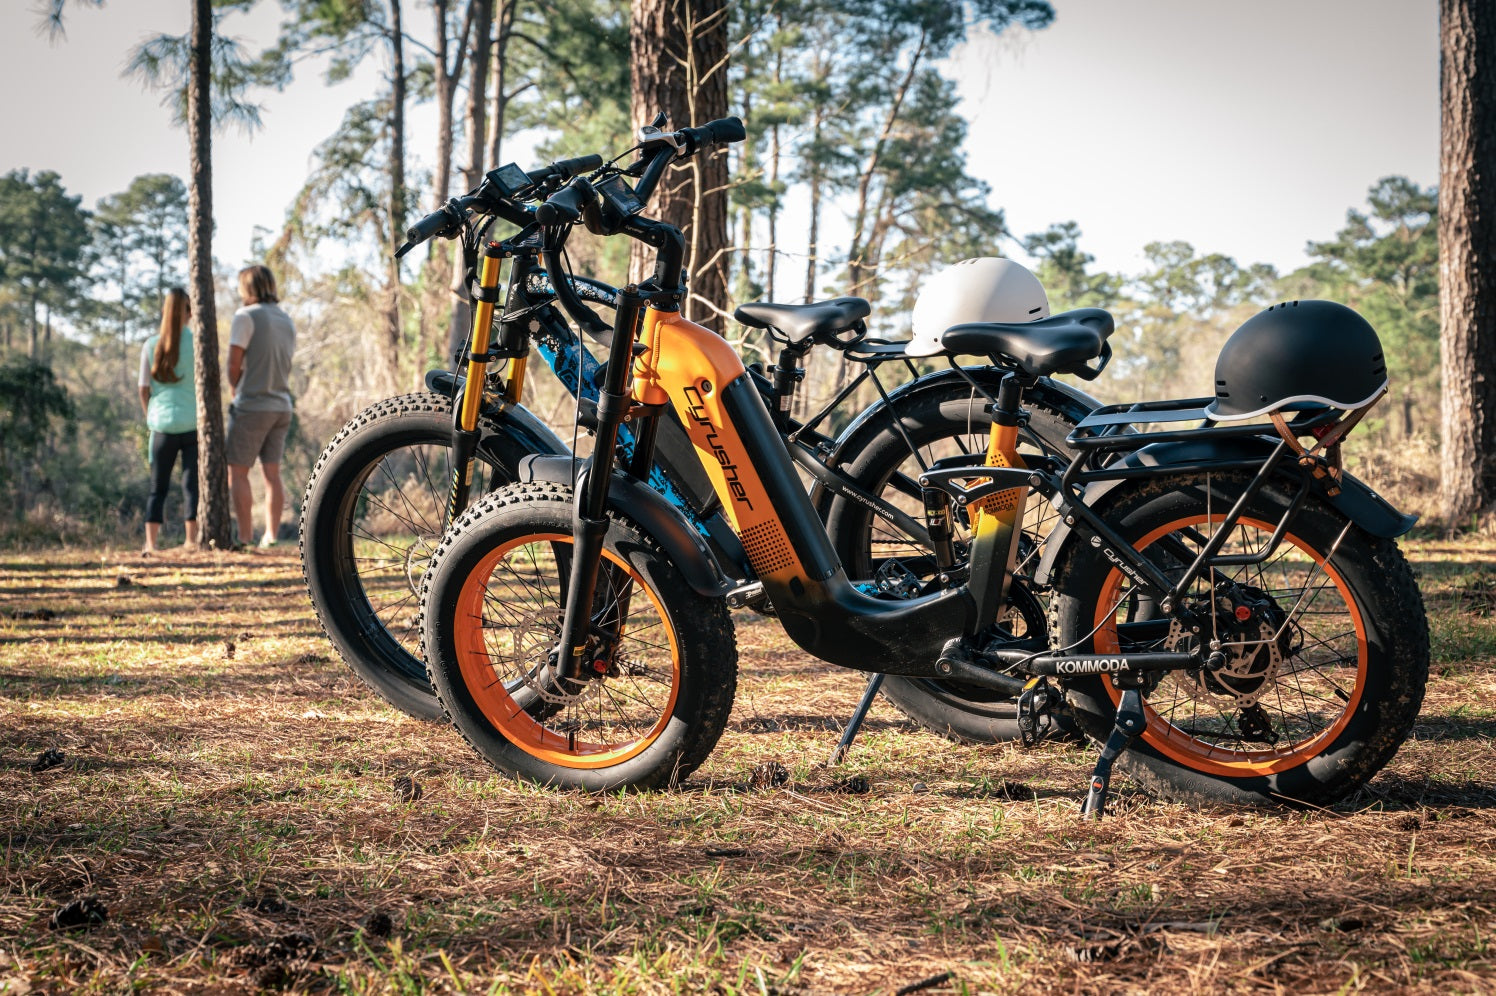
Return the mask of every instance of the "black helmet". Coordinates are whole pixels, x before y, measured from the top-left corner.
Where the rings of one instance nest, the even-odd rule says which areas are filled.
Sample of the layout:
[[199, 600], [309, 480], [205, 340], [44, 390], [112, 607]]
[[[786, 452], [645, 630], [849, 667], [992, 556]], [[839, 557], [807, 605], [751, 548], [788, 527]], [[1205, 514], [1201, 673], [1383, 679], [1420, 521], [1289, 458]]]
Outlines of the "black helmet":
[[1243, 420], [1277, 410], [1315, 404], [1350, 410], [1366, 405], [1384, 390], [1388, 381], [1382, 347], [1372, 326], [1352, 309], [1330, 301], [1308, 300], [1277, 304], [1249, 319], [1230, 336], [1219, 355], [1215, 374], [1216, 398], [1206, 410], [1207, 417], [1220, 421]]

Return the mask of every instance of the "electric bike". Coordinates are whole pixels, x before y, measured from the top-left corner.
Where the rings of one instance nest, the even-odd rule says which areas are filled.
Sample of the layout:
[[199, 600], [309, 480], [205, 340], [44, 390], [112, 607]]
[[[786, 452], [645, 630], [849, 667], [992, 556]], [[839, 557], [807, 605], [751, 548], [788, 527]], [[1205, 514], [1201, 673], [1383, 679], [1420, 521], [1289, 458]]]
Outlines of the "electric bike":
[[[603, 342], [610, 330], [592, 308], [613, 308], [617, 289], [567, 271], [561, 250], [535, 221], [530, 202], [556, 193], [561, 182], [603, 164], [595, 154], [524, 172], [511, 163], [489, 174], [478, 189], [413, 226], [401, 254], [430, 237], [460, 238], [476, 311], [472, 337], [459, 357], [461, 376], [433, 370], [425, 392], [382, 401], [353, 417], [324, 450], [308, 482], [303, 504], [302, 549], [305, 580], [324, 631], [356, 673], [390, 703], [419, 719], [442, 716], [418, 653], [419, 579], [446, 523], [478, 493], [515, 481], [519, 460], [530, 454], [566, 455], [571, 448], [520, 403], [527, 364], [533, 352], [582, 403], [581, 424], [593, 425], [601, 366], [572, 328]], [[775, 366], [749, 372], [811, 486], [811, 499], [850, 571], [867, 591], [918, 591], [934, 575], [914, 477], [938, 458], [982, 450], [1006, 357], [991, 355], [987, 366], [963, 366], [945, 353], [946, 369], [922, 375], [901, 348], [866, 335], [867, 302], [846, 298], [803, 306], [749, 305], [742, 316], [779, 346]], [[741, 583], [734, 601], [764, 605], [753, 572], [680, 423], [666, 418], [659, 430], [647, 483], [687, 518]], [[897, 678], [873, 685], [917, 723], [956, 740], [993, 741], [1018, 735], [1013, 702], [998, 692], [950, 680]], [[1025, 452], [1064, 453], [1066, 435], [1098, 402], [1068, 385], [1046, 378], [1034, 386], [1022, 435]], [[844, 389], [803, 423], [789, 415], [811, 349], [836, 349], [858, 370]], [[869, 383], [879, 398], [834, 437], [822, 431], [853, 394]], [[1031, 556], [1056, 519], [1049, 510], [1035, 510], [1025, 524]], [[499, 220], [521, 226], [488, 257], [479, 254]], [[1037, 633], [1046, 623], [1042, 604], [1035, 599], [1024, 605], [1024, 626]], [[627, 424], [618, 431], [623, 458], [632, 453], [633, 437]], [[902, 386], [885, 378], [888, 369], [909, 379]], [[493, 258], [510, 266], [506, 280]], [[847, 730], [854, 735], [865, 707]]]
[[[1410, 730], [1422, 699], [1429, 657], [1427, 623], [1411, 572], [1393, 540], [1413, 524], [1339, 466], [1339, 444], [1387, 385], [1354, 402], [1327, 391], [1268, 397], [1260, 409], [1228, 410], [1253, 399], [1245, 391], [1228, 403], [1227, 359], [1251, 375], [1264, 366], [1240, 328], [1222, 353], [1216, 397], [1099, 408], [1070, 433], [1071, 459], [1018, 452], [1025, 396], [1044, 375], [1094, 370], [1113, 324], [1107, 312], [1086, 308], [1030, 323], [958, 324], [943, 335], [951, 350], [1013, 357], [996, 396], [985, 459], [962, 456], [936, 463], [917, 477], [936, 574], [918, 593], [868, 593], [851, 582], [769, 411], [740, 359], [721, 337], [681, 316], [684, 239], [677, 228], [643, 216], [641, 199], [680, 152], [680, 132], [672, 141], [646, 136], [633, 163], [571, 180], [535, 213], [557, 242], [584, 213], [594, 230], [636, 238], [656, 251], [654, 276], [619, 291], [591, 458], [532, 455], [519, 463], [520, 482], [485, 495], [448, 529], [422, 577], [422, 648], [439, 701], [461, 734], [502, 773], [540, 783], [593, 790], [666, 785], [690, 775], [712, 752], [730, 713], [738, 667], [727, 600], [737, 581], [685, 518], [645, 483], [665, 410], [677, 411], [781, 626], [812, 657], [865, 672], [965, 682], [1013, 697], [1024, 744], [1038, 742], [1061, 711], [1103, 743], [1082, 811], [1099, 816], [1119, 757], [1144, 784], [1170, 793], [1220, 799], [1326, 805], [1361, 786], [1391, 758]], [[1022, 547], [1021, 519], [1031, 492], [1061, 515], [1031, 580], [1014, 572]], [[1040, 639], [1008, 626], [1023, 589], [1051, 583], [1048, 632]], [[970, 516], [971, 541], [959, 552], [952, 540], [956, 509]], [[615, 444], [625, 423], [633, 431], [633, 453], [622, 459]], [[696, 140], [742, 138], [714, 122]]]

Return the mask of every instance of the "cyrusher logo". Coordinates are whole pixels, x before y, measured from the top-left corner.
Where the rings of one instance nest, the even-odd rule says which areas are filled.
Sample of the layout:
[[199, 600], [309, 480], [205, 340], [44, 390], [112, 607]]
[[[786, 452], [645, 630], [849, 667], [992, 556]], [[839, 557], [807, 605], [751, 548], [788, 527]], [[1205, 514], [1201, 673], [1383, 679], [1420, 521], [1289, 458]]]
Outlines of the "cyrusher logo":
[[739, 478], [738, 469], [734, 459], [722, 445], [703, 402], [700, 391], [694, 386], [684, 388], [687, 404], [687, 414], [694, 422], [708, 430], [705, 439], [722, 469], [727, 486], [735, 502], [741, 503], [751, 510], [753, 506]]

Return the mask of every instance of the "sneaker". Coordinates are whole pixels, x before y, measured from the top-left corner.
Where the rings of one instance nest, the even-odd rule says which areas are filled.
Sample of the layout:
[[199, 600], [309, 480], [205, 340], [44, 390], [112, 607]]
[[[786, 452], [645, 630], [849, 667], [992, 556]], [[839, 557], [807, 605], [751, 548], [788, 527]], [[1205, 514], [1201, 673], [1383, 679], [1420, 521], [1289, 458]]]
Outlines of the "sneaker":
[[265, 549], [273, 547], [277, 544], [276, 535], [268, 532], [262, 536], [258, 544], [258, 548]]

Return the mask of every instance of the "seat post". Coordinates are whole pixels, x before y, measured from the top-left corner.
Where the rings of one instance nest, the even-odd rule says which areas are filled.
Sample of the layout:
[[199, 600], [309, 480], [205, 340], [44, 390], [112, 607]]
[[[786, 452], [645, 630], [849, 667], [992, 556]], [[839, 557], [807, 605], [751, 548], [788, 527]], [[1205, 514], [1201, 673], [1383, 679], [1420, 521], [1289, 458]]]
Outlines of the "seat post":
[[1016, 427], [1021, 424], [1021, 405], [1025, 390], [1035, 382], [1036, 378], [1029, 377], [1017, 371], [1009, 371], [1000, 383], [996, 401], [991, 408], [995, 426]]
[[799, 383], [803, 380], [805, 373], [802, 363], [806, 350], [792, 345], [788, 345], [781, 349], [775, 365], [770, 370], [776, 403], [773, 413], [774, 424], [782, 432], [787, 432], [794, 398]]

